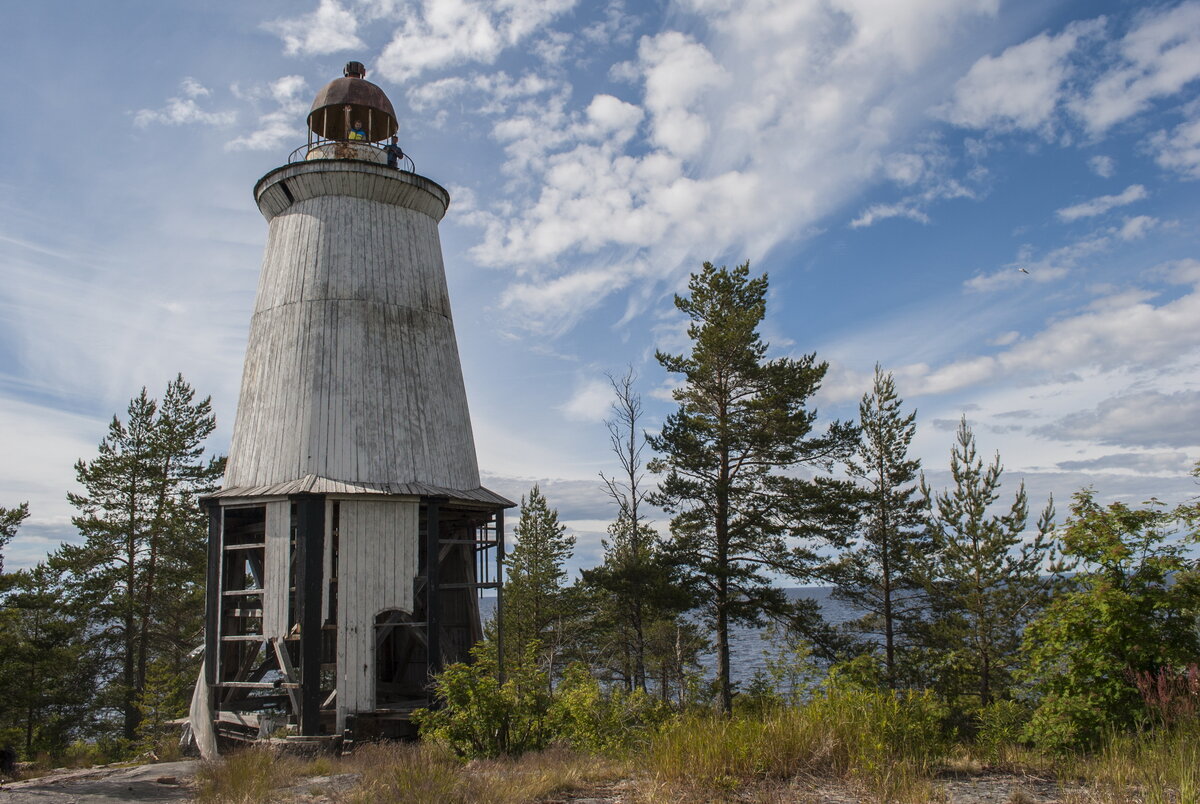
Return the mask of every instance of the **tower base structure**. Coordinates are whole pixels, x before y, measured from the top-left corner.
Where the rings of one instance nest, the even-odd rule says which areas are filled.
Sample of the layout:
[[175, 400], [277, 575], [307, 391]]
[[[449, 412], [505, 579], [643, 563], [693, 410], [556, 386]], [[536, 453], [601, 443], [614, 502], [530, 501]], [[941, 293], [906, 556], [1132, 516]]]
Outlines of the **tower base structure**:
[[208, 605], [204, 679], [217, 738], [224, 740], [254, 740], [275, 735], [361, 739], [409, 736], [411, 711], [431, 705], [430, 680], [447, 662], [467, 660], [472, 646], [483, 637], [478, 603], [481, 590], [498, 588], [501, 579], [491, 570], [503, 554], [504, 508], [511, 503], [484, 490], [471, 500], [398, 489], [367, 491], [346, 484], [312, 479], [246, 495], [239, 489], [225, 489], [206, 499], [209, 516]]

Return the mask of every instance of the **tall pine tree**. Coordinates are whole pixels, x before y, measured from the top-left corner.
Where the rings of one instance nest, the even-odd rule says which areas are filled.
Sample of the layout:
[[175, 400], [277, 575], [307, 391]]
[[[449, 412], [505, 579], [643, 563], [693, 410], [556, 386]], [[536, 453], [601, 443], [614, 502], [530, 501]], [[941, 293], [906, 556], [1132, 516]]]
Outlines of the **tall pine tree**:
[[859, 522], [855, 541], [830, 565], [830, 578], [835, 585], [833, 596], [865, 614], [847, 625], [851, 631], [868, 636], [870, 644], [882, 646], [885, 678], [889, 687], [895, 689], [899, 678], [900, 653], [911, 644], [913, 627], [923, 607], [920, 583], [914, 571], [914, 558], [928, 547], [923, 504], [918, 483], [919, 462], [907, 454], [915, 431], [915, 411], [905, 415], [892, 375], [876, 366], [872, 390], [863, 396], [859, 408], [862, 434], [858, 452], [847, 464], [847, 473], [856, 480], [862, 492], [858, 502]]
[[74, 603], [94, 619], [93, 639], [105, 664], [107, 704], [120, 712], [122, 736], [131, 741], [136, 736], [141, 714], [139, 708], [151, 660], [166, 660], [184, 671], [186, 654], [201, 641], [207, 525], [196, 498], [215, 489], [224, 468], [224, 458], [204, 457], [204, 442], [216, 425], [209, 398], [197, 401], [193, 389], [179, 376], [169, 383], [160, 405], [144, 390], [130, 402], [125, 422], [115, 416], [94, 460], [76, 463], [76, 476], [84, 491], [67, 495], [79, 513], [72, 520], [86, 540], [82, 546], [64, 545], [55, 559], [71, 571]]
[[1049, 500], [1030, 539], [1024, 539], [1029, 510], [1023, 482], [1005, 513], [995, 513], [990, 509], [999, 498], [1002, 470], [999, 453], [987, 467], [976, 453], [974, 434], [962, 418], [949, 464], [954, 488], [934, 494], [922, 479], [922, 490], [930, 527], [931, 545], [922, 558], [920, 570], [931, 608], [925, 639], [932, 661], [931, 669], [944, 694], [953, 701], [967, 695], [985, 706], [1009, 691], [1025, 624], [1037, 615], [1047, 598], [1047, 585], [1042, 579], [1052, 557], [1049, 538], [1053, 527], [1053, 502]]
[[527, 497], [522, 498], [520, 516], [514, 530], [516, 545], [506, 559], [506, 574], [501, 615], [505, 644], [506, 661], [519, 664], [534, 641], [542, 645], [542, 657], [552, 678], [556, 659], [563, 646], [564, 636], [563, 623], [568, 613], [565, 563], [572, 553], [576, 539], [558, 521], [557, 511], [551, 508], [536, 484]]
[[727, 713], [732, 707], [733, 686], [730, 675], [730, 628], [733, 623], [759, 624], [764, 614], [785, 615], [790, 610], [784, 593], [771, 583], [771, 575], [781, 574], [800, 579], [809, 578], [817, 555], [790, 538], [813, 534], [817, 509], [835, 510], [842, 493], [835, 483], [803, 480], [794, 470], [802, 466], [824, 469], [851, 453], [857, 435], [854, 425], [836, 422], [824, 433], [813, 433], [816, 413], [808, 404], [825, 375], [827, 364], [817, 362], [814, 355], [769, 360], [758, 330], [766, 312], [767, 276], [750, 279], [748, 262], [731, 270], [707, 264], [691, 277], [688, 296], [675, 298], [675, 306], [690, 319], [691, 352], [686, 355], [656, 354], [666, 371], [682, 376], [682, 384], [672, 393], [679, 406], [649, 443], [659, 456], [648, 467], [665, 475], [652, 501], [674, 515], [671, 524], [675, 553], [702, 588], [703, 610], [715, 634], [720, 705]]

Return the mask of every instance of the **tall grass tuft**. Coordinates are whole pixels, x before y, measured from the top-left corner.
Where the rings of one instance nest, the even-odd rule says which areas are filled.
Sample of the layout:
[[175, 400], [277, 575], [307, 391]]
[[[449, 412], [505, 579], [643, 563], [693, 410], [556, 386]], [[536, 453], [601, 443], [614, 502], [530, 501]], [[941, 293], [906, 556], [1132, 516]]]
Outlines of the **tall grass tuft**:
[[1073, 777], [1091, 789], [1093, 799], [1104, 804], [1124, 804], [1135, 801], [1151, 804], [1193, 804], [1200, 801], [1200, 720], [1193, 719], [1169, 729], [1163, 728], [1137, 734], [1117, 734], [1107, 739], [1099, 750], [1091, 755], [1080, 755], [1062, 762], [1060, 773], [1062, 777]]
[[275, 755], [270, 749], [257, 747], [233, 753], [214, 762], [203, 763], [197, 774], [197, 800], [203, 804], [257, 804], [268, 801], [272, 790], [282, 786], [297, 776], [300, 763], [296, 759]]
[[933, 696], [925, 693], [892, 693], [852, 689], [833, 689], [801, 706], [772, 708], [753, 716], [689, 716], [667, 725], [650, 746], [649, 768], [658, 781], [695, 790], [730, 791], [750, 783], [791, 779], [803, 775], [834, 777], [850, 781], [881, 800], [929, 801], [933, 796], [930, 773], [949, 748], [940, 728], [944, 712]]

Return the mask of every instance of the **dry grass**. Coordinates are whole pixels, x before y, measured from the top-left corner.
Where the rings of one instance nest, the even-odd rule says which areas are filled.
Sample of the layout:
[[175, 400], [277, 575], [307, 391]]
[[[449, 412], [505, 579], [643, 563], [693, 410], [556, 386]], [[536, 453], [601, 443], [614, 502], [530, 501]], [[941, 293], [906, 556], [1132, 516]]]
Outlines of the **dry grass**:
[[297, 758], [277, 754], [267, 747], [257, 747], [231, 753], [219, 760], [202, 764], [196, 776], [197, 790], [197, 801], [203, 804], [258, 804], [269, 801], [273, 791], [285, 786], [296, 779], [315, 774], [308, 773], [311, 764]]
[[477, 760], [464, 765], [443, 748], [429, 744], [383, 744], [363, 747], [345, 761], [344, 767], [361, 773], [360, 783], [347, 794], [346, 801], [352, 804], [513, 804], [535, 801], [618, 777], [622, 768], [612, 761], [563, 749], [554, 749], [524, 755], [518, 759]]
[[754, 716], [681, 718], [666, 727], [652, 742], [646, 764], [652, 779], [645, 787], [646, 802], [673, 802], [683, 800], [746, 800], [747, 791], [760, 790], [767, 794], [796, 779], [829, 779], [852, 787], [869, 800], [926, 804], [941, 797], [931, 775], [944, 750], [935, 723], [921, 701], [904, 702], [885, 695], [853, 694], [819, 699], [803, 707], [782, 708]]

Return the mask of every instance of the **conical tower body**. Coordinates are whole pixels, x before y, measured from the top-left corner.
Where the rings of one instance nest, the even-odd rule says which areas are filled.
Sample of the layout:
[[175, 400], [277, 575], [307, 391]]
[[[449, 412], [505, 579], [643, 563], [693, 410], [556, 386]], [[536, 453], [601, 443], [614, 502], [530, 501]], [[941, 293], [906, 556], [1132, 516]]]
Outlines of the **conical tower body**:
[[391, 103], [352, 61], [345, 74], [320, 91], [309, 116], [309, 143], [256, 184], [254, 196], [269, 228], [224, 486], [206, 501], [210, 515], [206, 668], [193, 703], [193, 725], [199, 735], [207, 718], [218, 737], [248, 739], [281, 727], [306, 738], [402, 734], [410, 711], [427, 703], [429, 675], [448, 661], [463, 659], [481, 633], [477, 595], [498, 582], [491, 568], [502, 554], [503, 510], [513, 503], [481, 487], [437, 228], [450, 200], [443, 187], [411, 171], [408, 159], [375, 144], [397, 131]]

